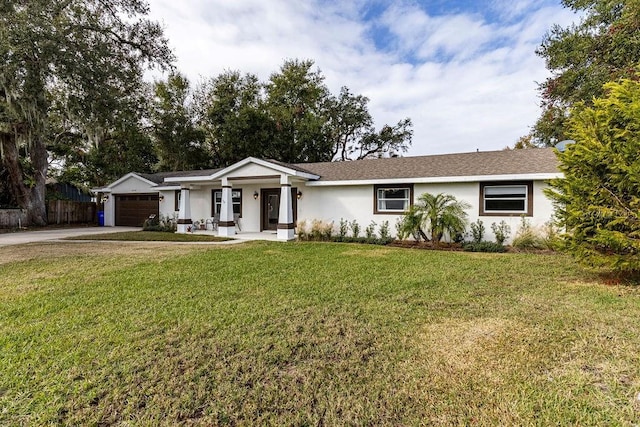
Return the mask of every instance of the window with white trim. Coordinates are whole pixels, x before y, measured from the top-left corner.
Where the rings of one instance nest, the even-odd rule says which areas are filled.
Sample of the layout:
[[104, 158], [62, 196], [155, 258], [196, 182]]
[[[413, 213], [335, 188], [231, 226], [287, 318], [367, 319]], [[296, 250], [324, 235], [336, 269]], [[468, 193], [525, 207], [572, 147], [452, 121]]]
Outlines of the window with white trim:
[[[242, 216], [242, 189], [232, 189], [233, 213]], [[222, 190], [213, 190], [213, 213], [212, 211], [213, 216], [220, 215], [221, 204], [222, 196]]]
[[403, 185], [378, 185], [374, 186], [375, 203], [374, 208], [374, 213], [378, 214], [383, 213], [401, 213], [407, 211], [412, 204], [413, 186], [409, 184], [405, 184]]
[[481, 215], [532, 215], [532, 182], [520, 182], [518, 183], [503, 183], [499, 184], [489, 183], [480, 183], [481, 203]]

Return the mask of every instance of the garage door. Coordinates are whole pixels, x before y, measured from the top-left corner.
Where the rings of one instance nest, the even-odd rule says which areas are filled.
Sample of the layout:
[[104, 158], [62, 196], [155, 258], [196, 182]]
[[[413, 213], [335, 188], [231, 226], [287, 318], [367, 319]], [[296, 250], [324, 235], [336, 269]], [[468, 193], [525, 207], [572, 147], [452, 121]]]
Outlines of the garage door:
[[145, 219], [147, 219], [151, 214], [159, 215], [159, 199], [158, 194], [124, 194], [115, 196], [115, 226], [142, 226]]

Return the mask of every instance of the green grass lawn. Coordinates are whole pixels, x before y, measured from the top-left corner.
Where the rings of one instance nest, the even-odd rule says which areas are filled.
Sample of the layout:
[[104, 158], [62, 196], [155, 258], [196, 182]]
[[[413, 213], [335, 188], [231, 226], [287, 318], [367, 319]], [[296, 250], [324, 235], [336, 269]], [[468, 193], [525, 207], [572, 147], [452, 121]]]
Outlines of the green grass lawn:
[[0, 248], [0, 424], [138, 425], [215, 424], [250, 425], [468, 425], [634, 425], [640, 418], [640, 289], [600, 284], [598, 277], [578, 269], [570, 258], [558, 255], [490, 254], [427, 251], [348, 244], [259, 242], [228, 246], [127, 245], [73, 242]]
[[182, 242], [217, 242], [233, 240], [234, 239], [204, 234], [182, 234], [165, 232], [149, 231], [132, 231], [130, 232], [119, 232], [95, 234], [91, 234], [69, 237], [65, 240], [100, 240], [123, 241], [159, 241]]

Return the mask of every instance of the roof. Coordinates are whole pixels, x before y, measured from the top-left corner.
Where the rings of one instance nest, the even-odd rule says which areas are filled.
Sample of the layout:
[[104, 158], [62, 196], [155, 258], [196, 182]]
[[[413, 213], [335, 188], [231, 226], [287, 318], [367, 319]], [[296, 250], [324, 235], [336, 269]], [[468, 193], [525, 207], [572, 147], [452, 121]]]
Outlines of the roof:
[[206, 176], [211, 175], [221, 170], [223, 168], [219, 168], [215, 169], [199, 170], [184, 171], [164, 172], [160, 172], [151, 174], [143, 173], [135, 173], [144, 178], [157, 184], [160, 184], [164, 182], [165, 178], [172, 177], [178, 177], [201, 176]]
[[[388, 180], [430, 178], [497, 176], [541, 174], [559, 174], [557, 157], [553, 148], [535, 148], [529, 149], [492, 151], [419, 156], [356, 160], [352, 161], [290, 164], [270, 159], [266, 160], [254, 159], [254, 161], [266, 162], [299, 172], [319, 176], [319, 182]], [[151, 174], [135, 173], [139, 176], [158, 185], [164, 184], [175, 185], [175, 181], [165, 182], [165, 178], [182, 177], [202, 177], [211, 176], [227, 168], [216, 169], [152, 173]]]
[[408, 157], [369, 159], [341, 162], [303, 163], [292, 165], [314, 174], [321, 176], [320, 181], [380, 180], [389, 179], [472, 176], [509, 175], [534, 174], [551, 174], [559, 172], [557, 159], [553, 148], [537, 148], [533, 149], [505, 150]]

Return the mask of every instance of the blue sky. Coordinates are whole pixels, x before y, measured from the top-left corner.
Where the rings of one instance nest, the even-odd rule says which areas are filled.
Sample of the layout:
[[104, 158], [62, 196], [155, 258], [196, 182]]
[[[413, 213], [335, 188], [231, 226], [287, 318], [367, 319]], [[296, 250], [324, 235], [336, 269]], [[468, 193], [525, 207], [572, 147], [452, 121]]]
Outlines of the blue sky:
[[177, 58], [177, 68], [194, 82], [230, 70], [254, 73], [265, 81], [287, 58], [312, 59], [325, 76], [327, 85], [336, 94], [342, 85], [370, 98], [369, 107], [378, 128], [410, 116], [414, 124], [413, 144], [408, 155], [432, 154], [454, 152], [498, 150], [510, 145], [527, 132], [540, 113], [536, 85], [548, 76], [543, 60], [534, 54], [544, 35], [553, 24], [567, 25], [578, 19], [557, 0], [452, 0], [410, 1], [268, 0], [150, 0], [152, 18], [161, 21]]

